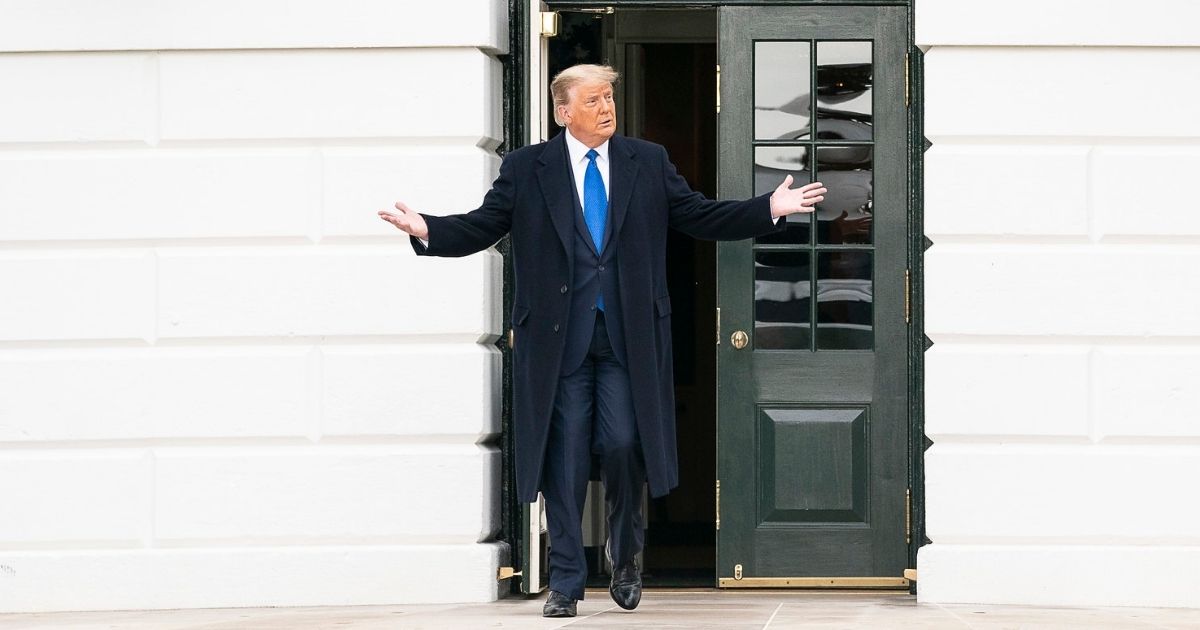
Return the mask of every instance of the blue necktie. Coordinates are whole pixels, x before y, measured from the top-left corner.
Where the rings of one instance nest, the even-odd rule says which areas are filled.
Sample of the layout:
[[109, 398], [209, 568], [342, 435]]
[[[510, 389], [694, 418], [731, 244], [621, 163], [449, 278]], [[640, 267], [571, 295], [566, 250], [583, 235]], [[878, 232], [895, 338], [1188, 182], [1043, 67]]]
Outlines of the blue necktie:
[[[587, 152], [588, 164], [585, 171], [583, 189], [585, 221], [598, 253], [602, 249], [607, 215], [608, 201], [601, 175], [596, 162], [599, 153], [592, 149]], [[602, 292], [597, 299], [597, 306], [601, 311], [605, 310]]]

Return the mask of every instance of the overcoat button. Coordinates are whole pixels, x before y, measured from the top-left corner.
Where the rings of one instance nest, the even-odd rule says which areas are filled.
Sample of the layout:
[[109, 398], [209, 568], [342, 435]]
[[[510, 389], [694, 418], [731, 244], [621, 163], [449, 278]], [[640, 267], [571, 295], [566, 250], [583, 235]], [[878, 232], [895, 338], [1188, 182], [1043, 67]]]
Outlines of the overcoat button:
[[602, 272], [606, 270], [605, 269], [604, 265], [600, 265], [598, 268], [598, 270]]
[[568, 292], [568, 288], [565, 284], [560, 287], [560, 293], [564, 294]]
[[559, 324], [555, 324], [553, 327], [554, 332], [559, 332], [560, 328]]

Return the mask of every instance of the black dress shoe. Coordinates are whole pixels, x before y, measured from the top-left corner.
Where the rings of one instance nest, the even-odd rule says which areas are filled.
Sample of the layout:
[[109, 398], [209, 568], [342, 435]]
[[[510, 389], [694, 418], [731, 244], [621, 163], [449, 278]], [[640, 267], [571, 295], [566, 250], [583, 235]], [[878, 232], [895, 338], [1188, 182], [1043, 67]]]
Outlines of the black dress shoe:
[[639, 605], [642, 588], [642, 583], [640, 571], [635, 561], [631, 560], [618, 569], [614, 570], [610, 583], [609, 591], [612, 598], [621, 608], [628, 610], [634, 610]]
[[576, 617], [577, 601], [561, 593], [551, 590], [543, 609], [543, 617]]

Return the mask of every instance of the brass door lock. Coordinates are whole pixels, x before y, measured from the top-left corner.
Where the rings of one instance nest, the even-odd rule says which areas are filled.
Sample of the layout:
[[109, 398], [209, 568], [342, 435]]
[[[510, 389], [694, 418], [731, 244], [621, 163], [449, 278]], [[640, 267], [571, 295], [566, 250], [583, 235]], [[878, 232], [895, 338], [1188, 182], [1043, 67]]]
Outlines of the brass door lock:
[[747, 346], [749, 340], [748, 335], [745, 331], [737, 330], [731, 336], [731, 343], [735, 349], [741, 350]]

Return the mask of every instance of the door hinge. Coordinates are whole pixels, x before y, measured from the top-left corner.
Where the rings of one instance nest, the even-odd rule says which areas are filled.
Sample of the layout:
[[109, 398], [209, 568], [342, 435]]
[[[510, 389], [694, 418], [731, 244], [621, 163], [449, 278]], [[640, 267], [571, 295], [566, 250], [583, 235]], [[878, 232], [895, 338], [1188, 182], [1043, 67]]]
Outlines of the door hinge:
[[498, 573], [497, 580], [511, 579], [510, 578], [522, 576], [522, 572], [518, 571], [515, 571], [513, 567], [500, 567]]
[[550, 38], [558, 36], [560, 24], [560, 15], [556, 12], [551, 11], [549, 12], [540, 12], [540, 33], [542, 37]]
[[721, 519], [720, 504], [720, 479], [716, 480], [715, 493], [715, 526], [716, 530], [720, 530]]
[[905, 506], [905, 540], [906, 544], [911, 544], [912, 518], [912, 514], [911, 489], [906, 489]]
[[[721, 311], [720, 307], [716, 307], [716, 345], [721, 345]], [[718, 482], [718, 488], [719, 486], [719, 480]]]
[[904, 279], [904, 314], [906, 323], [911, 323], [911, 273], [909, 269], [906, 269]]
[[910, 106], [910, 54], [906, 52], [905, 57], [904, 96], [906, 109]]
[[720, 64], [716, 64], [716, 113], [719, 114], [721, 110], [721, 68]]

